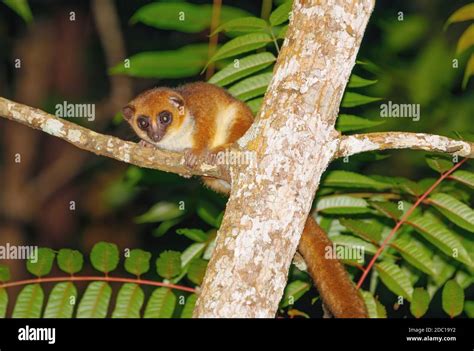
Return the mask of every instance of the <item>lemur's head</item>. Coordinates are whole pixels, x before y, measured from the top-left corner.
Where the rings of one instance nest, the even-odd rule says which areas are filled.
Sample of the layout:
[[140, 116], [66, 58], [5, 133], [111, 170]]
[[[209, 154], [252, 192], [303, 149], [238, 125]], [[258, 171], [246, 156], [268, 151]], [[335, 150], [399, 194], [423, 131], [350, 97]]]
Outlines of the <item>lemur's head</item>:
[[125, 118], [132, 127], [136, 133], [141, 139], [158, 146], [161, 141], [165, 138], [171, 137], [178, 132], [188, 112], [186, 108], [184, 99], [178, 92], [165, 88], [157, 88], [146, 91], [138, 96], [122, 109], [123, 114]]

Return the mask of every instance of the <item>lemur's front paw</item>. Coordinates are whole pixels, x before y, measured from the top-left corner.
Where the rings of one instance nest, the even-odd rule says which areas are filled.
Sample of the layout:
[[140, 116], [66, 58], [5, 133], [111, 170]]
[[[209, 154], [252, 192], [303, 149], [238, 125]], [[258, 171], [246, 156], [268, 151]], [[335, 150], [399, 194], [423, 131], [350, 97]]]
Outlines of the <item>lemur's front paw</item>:
[[185, 166], [190, 169], [195, 169], [198, 163], [199, 158], [199, 154], [194, 151], [193, 149], [189, 148], [184, 150], [184, 154], [183, 154], [185, 162]]
[[143, 147], [152, 148], [156, 147], [155, 146], [148, 142], [144, 140], [140, 140], [138, 144]]

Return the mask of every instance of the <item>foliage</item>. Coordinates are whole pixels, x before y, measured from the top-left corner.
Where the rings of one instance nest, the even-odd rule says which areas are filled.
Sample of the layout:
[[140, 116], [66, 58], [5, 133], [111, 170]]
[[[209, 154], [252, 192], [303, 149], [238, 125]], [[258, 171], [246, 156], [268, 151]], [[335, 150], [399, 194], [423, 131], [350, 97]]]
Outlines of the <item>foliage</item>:
[[[57, 254], [49, 248], [39, 248], [38, 259], [34, 266], [27, 262], [29, 272], [39, 278], [36, 283], [27, 283], [21, 290], [15, 301], [9, 301], [8, 289], [0, 286], [0, 318], [5, 318], [9, 303], [13, 304], [12, 318], [103, 318], [107, 317], [118, 318], [167, 318], [175, 316], [190, 317], [196, 298], [189, 287], [187, 293], [175, 292], [171, 288], [180, 288], [177, 284], [187, 274], [191, 276], [190, 281], [200, 283], [205, 266], [201, 265], [204, 260], [196, 259], [199, 255], [195, 254], [190, 264], [180, 266], [183, 261], [189, 262], [189, 252], [186, 259], [184, 254], [167, 251], [161, 254], [156, 263], [157, 270], [163, 277], [170, 278], [181, 272], [185, 273], [174, 279], [172, 285], [139, 279], [141, 275], [149, 272], [151, 253], [139, 249], [125, 250], [124, 269], [136, 278], [124, 278], [110, 277], [110, 273], [119, 266], [118, 247], [112, 243], [100, 242], [93, 247], [89, 258], [93, 267], [104, 275], [91, 278], [72, 274], [82, 270], [83, 257], [77, 250], [61, 249]], [[69, 274], [60, 279], [48, 280], [55, 262], [61, 271]], [[9, 271], [7, 266], [1, 264], [0, 269], [2, 282], [9, 281]], [[78, 290], [74, 281], [91, 281], [82, 293]], [[63, 280], [55, 284], [47, 296], [43, 285], [58, 280]], [[111, 300], [113, 288], [118, 291], [115, 303]], [[150, 291], [148, 285], [161, 285]], [[110, 282], [119, 282], [112, 286]]]
[[[57, 253], [48, 248], [40, 249], [40, 263], [27, 262], [28, 271], [40, 280], [24, 287], [15, 301], [9, 301], [8, 288], [0, 287], [0, 317], [6, 316], [7, 305], [14, 305], [13, 317], [83, 317], [144, 318], [190, 317], [196, 300], [194, 293], [177, 294], [177, 284], [195, 287], [201, 284], [225, 207], [225, 199], [178, 177], [131, 166], [122, 179], [113, 184], [113, 193], [128, 194], [119, 201], [107, 198], [117, 211], [132, 201], [139, 191], [161, 188], [150, 196], [153, 202], [135, 218], [136, 224], [155, 240], [173, 241], [172, 250], [162, 250], [155, 258], [150, 252], [134, 249], [122, 255], [116, 244], [100, 242], [91, 250], [90, 263], [105, 279], [90, 282], [85, 291], [79, 291], [70, 278], [84, 270], [84, 258], [78, 250], [62, 249]], [[474, 316], [474, 301], [470, 300], [474, 273], [474, 216], [472, 206], [474, 175], [472, 166], [466, 164], [444, 180], [412, 214], [377, 259], [369, 279], [360, 289], [371, 318], [381, 318], [396, 315], [420, 317], [432, 314], [438, 303], [445, 316]], [[170, 30], [186, 33], [192, 40], [177, 49], [140, 52], [111, 68], [110, 73], [149, 78], [166, 79], [195, 77], [211, 62], [220, 68], [208, 81], [226, 89], [247, 104], [256, 114], [259, 110], [288, 27], [288, 16], [292, 1], [280, 1], [267, 19], [256, 17], [246, 11], [223, 6], [221, 25], [213, 32], [226, 39], [212, 57], [208, 57], [208, 47], [198, 34], [210, 28], [211, 6], [186, 3], [153, 2], [139, 9], [130, 19], [132, 26], [145, 25], [157, 30]], [[367, 160], [375, 164], [388, 156], [378, 153], [351, 157], [350, 162], [335, 162], [322, 178], [312, 213], [338, 248], [364, 252], [362, 263], [350, 258], [342, 260], [355, 281], [400, 219], [440, 175], [450, 170], [459, 160], [427, 154], [426, 165], [417, 164], [426, 174], [422, 177], [379, 176], [386, 164], [367, 170]], [[382, 127], [383, 121], [371, 117], [376, 102], [390, 95], [390, 88], [404, 91], [399, 98], [438, 106], [441, 86], [448, 85], [452, 77], [438, 67], [432, 58], [446, 55], [441, 44], [434, 39], [419, 49], [411, 65], [403, 70], [389, 63], [358, 60], [345, 93], [336, 127], [342, 134]], [[321, 315], [321, 303], [307, 273], [292, 265], [278, 314], [290, 316]], [[386, 41], [380, 51], [368, 57], [396, 57], [399, 52], [405, 53], [418, 45], [430, 27], [422, 16], [413, 16], [398, 24], [380, 24]], [[470, 53], [473, 32], [471, 24], [458, 39], [456, 55], [469, 55], [464, 75], [464, 88], [474, 71], [474, 54]], [[42, 280], [50, 274], [55, 259], [60, 270], [68, 274], [63, 281], [55, 284], [47, 297]], [[472, 19], [472, 3], [456, 11], [446, 22], [446, 27]], [[106, 279], [117, 270], [124, 256], [123, 269], [136, 278], [112, 284]], [[144, 274], [164, 285], [152, 289], [140, 279]], [[10, 281], [8, 267], [0, 266], [0, 282]], [[453, 104], [439, 107], [440, 113], [450, 115]], [[402, 174], [409, 171], [392, 168], [387, 173]], [[117, 299], [113, 307], [111, 297], [116, 287]], [[434, 71], [440, 84], [432, 84]]]
[[9, 7], [14, 11], [27, 23], [28, 23], [32, 22], [33, 18], [30, 7], [29, 8], [28, 1], [26, 0], [3, 0], [3, 3]]
[[[474, 3], [470, 3], [460, 8], [453, 13], [448, 19], [445, 25], [447, 27], [452, 24], [465, 21], [474, 20]], [[466, 51], [474, 46], [474, 22], [466, 29], [460, 37], [458, 41], [456, 51], [456, 55], [460, 55]], [[472, 52], [469, 57], [465, 70], [463, 81], [463, 87], [465, 88], [467, 84], [469, 79], [474, 73], [474, 52]]]

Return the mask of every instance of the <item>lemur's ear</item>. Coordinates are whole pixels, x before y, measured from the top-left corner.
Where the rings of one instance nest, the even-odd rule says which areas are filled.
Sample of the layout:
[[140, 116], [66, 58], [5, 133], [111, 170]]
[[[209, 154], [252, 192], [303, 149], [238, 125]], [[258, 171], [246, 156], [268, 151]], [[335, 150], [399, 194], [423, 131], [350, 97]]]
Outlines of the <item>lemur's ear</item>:
[[184, 107], [184, 101], [182, 97], [178, 95], [171, 95], [169, 98], [170, 102], [178, 109], [180, 109]]
[[129, 104], [122, 109], [123, 116], [124, 116], [126, 120], [130, 120], [133, 116], [135, 112], [135, 108]]

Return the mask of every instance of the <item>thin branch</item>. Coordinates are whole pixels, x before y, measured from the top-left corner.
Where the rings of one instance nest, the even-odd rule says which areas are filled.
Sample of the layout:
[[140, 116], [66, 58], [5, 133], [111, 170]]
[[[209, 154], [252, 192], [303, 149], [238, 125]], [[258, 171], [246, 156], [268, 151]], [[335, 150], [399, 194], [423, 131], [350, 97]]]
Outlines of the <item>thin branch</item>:
[[395, 149], [408, 149], [423, 150], [433, 152], [445, 153], [468, 158], [474, 158], [474, 143], [470, 142], [451, 139], [443, 136], [420, 133], [396, 132], [382, 132], [378, 133], [359, 134], [348, 136], [342, 136], [338, 151], [335, 157], [345, 157], [363, 152], [378, 150]]
[[145, 168], [150, 168], [179, 174], [184, 177], [197, 176], [209, 176], [229, 181], [227, 166], [203, 162], [199, 163], [193, 170], [185, 166], [185, 160], [183, 154], [163, 151], [158, 149], [143, 147], [136, 143], [125, 141], [115, 137], [98, 133], [63, 119], [58, 118], [41, 110], [17, 103], [4, 98], [0, 97], [0, 116], [43, 131], [66, 141], [81, 149]]
[[358, 290], [362, 285], [368, 274], [378, 258], [382, 253], [387, 245], [391, 240], [400, 227], [407, 221], [410, 216], [414, 211], [430, 194], [439, 184], [457, 169], [464, 163], [468, 160], [466, 158], [461, 161], [455, 165], [448, 171], [440, 176], [438, 180], [426, 190], [402, 217], [399, 221], [398, 219], [395, 226], [387, 236], [380, 246], [375, 254], [372, 258], [368, 265], [364, 270], [362, 275], [357, 284]]
[[29, 279], [0, 284], [0, 289], [25, 285], [30, 284], [49, 283], [53, 282], [74, 281], [101, 281], [110, 282], [133, 283], [141, 285], [146, 285], [164, 287], [188, 292], [195, 293], [196, 291], [194, 288], [173, 284], [154, 281], [148, 280], [144, 280], [137, 278], [127, 278], [104, 276], [67, 276], [63, 277], [55, 277], [39, 278]]

